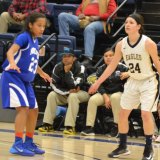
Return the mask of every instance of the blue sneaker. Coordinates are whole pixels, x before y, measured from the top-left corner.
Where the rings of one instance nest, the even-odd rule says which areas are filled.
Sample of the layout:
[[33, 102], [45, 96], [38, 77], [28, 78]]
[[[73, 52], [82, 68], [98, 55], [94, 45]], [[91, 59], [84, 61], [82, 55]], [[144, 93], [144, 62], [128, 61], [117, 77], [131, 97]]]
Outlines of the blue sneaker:
[[22, 141], [18, 141], [17, 143], [16, 141], [10, 149], [10, 153], [19, 155], [24, 156], [34, 156], [35, 154], [35, 153], [31, 151], [26, 149], [25, 147], [24, 149], [23, 142]]
[[28, 141], [24, 143], [24, 147], [28, 150], [34, 152], [36, 154], [44, 154], [45, 152], [45, 151], [39, 148], [38, 147], [36, 144], [30, 141]]

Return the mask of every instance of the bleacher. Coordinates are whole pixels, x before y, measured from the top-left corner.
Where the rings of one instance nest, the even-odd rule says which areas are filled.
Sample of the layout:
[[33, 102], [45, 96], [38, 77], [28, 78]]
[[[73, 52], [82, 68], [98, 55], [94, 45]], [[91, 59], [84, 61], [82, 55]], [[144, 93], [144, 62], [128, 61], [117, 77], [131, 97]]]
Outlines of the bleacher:
[[[66, 1], [49, 1], [47, 5], [47, 9], [49, 10], [50, 14], [50, 16], [48, 17], [52, 23], [52, 29], [46, 31], [45, 34], [49, 34], [52, 32], [54, 32], [58, 34], [58, 16], [61, 12], [65, 12], [69, 13], [74, 14], [80, 2], [75, 0], [74, 3], [70, 3], [72, 2], [74, 2], [70, 0]], [[124, 35], [123, 31], [122, 33], [120, 33], [116, 36], [112, 38], [111, 39], [109, 35], [101, 34], [96, 38], [96, 42], [94, 54], [95, 56], [95, 63], [101, 56], [106, 47], [110, 47], [119, 37]], [[121, 23], [118, 22], [118, 19], [121, 19], [127, 16], [127, 14], [128, 14], [132, 13], [135, 7], [134, 4], [134, 0], [128, 0], [124, 5], [124, 6], [120, 8], [120, 9], [117, 13], [117, 17], [114, 22], [111, 31], [114, 32], [118, 29], [116, 28], [122, 25], [122, 20], [120, 20]], [[76, 37], [76, 42], [77, 46], [73, 49], [77, 49], [82, 51], [80, 52], [79, 50], [78, 53], [83, 53], [83, 33], [78, 32], [74, 32], [70, 34]], [[9, 28], [9, 32], [14, 33], [16, 33], [20, 31], [21, 27], [20, 28], [16, 26], [12, 26]], [[4, 7], [5, 6], [1, 11], [7, 10], [7, 6], [9, 6], [9, 2], [11, 1], [7, 0], [9, 1], [1, 1], [1, 4], [2, 2]], [[120, 6], [123, 1], [124, 0], [117, 0], [117, 5]], [[5, 2], [6, 5], [4, 5]], [[57, 52], [59, 52], [58, 49]]]
[[[50, 13], [49, 17], [47, 16], [50, 20], [52, 23], [52, 30], [48, 31], [48, 28], [47, 30], [45, 33], [45, 34], [49, 34], [52, 32], [54, 32], [58, 34], [58, 16], [61, 12], [65, 12], [69, 13], [74, 14], [76, 10], [79, 5], [79, 1], [74, 1], [74, 3], [71, 3], [71, 0], [67, 0], [69, 1], [61, 1], [55, 2], [57, 1], [48, 2], [47, 7]], [[95, 59], [95, 63], [101, 57], [97, 56], [98, 55], [100, 55], [101, 56], [106, 47], [110, 47], [121, 35], [121, 33], [119, 34], [113, 38], [111, 38], [107, 35], [103, 34], [100, 34], [96, 39], [95, 52], [94, 50]], [[117, 19], [120, 17], [122, 18], [122, 14], [124, 18], [126, 15], [126, 13], [129, 14], [133, 12], [133, 9], [127, 9], [130, 8], [135, 8], [134, 4], [134, 0], [129, 0], [125, 3], [124, 7], [120, 8], [120, 9], [117, 13], [118, 17], [115, 21], [113, 26], [112, 27], [112, 32], [115, 31], [117, 26], [122, 25], [120, 24], [119, 24]], [[83, 52], [83, 33], [78, 32], [75, 32], [71, 33], [71, 35], [76, 37], [76, 43], [77, 45], [75, 49], [82, 50], [82, 51], [78, 53], [82, 53]], [[10, 26], [9, 31], [9, 32], [14, 33], [16, 33], [20, 31], [21, 27]], [[123, 1], [124, 0], [117, 0], [118, 7], [119, 6], [120, 6]], [[7, 4], [4, 6], [9, 6], [9, 2], [10, 1], [4, 2], [2, 0], [3, 6], [5, 2]], [[8, 8], [5, 7], [2, 11], [3, 11]], [[130, 6], [132, 7], [127, 7]], [[47, 37], [46, 35], [45, 37]], [[99, 58], [96, 58], [97, 57]]]
[[[126, 17], [130, 14], [134, 12], [139, 12], [144, 16], [145, 24], [146, 35], [150, 36], [157, 44], [160, 40], [160, 15], [159, 11], [160, 5], [160, 0], [116, 0], [118, 7], [115, 14], [117, 15], [113, 22], [111, 17], [107, 22], [107, 27], [111, 24], [111, 31], [107, 34], [101, 34], [96, 37], [96, 41], [94, 53], [94, 58], [95, 64], [101, 58], [103, 53], [106, 48], [110, 47], [121, 37], [125, 37], [124, 28], [124, 22]], [[77, 55], [83, 53], [83, 34], [72, 32], [71, 36], [57, 36], [52, 38], [47, 42], [46, 47], [46, 56], [40, 58], [40, 66], [43, 66], [49, 58], [55, 54], [54, 61], [52, 61], [44, 68], [47, 72], [51, 72], [53, 67], [60, 59], [60, 54], [58, 54], [62, 52], [64, 46], [67, 46], [71, 48], [76, 51]], [[52, 0], [48, 0], [47, 9], [49, 10], [50, 14], [49, 18], [52, 23], [52, 30], [45, 32], [49, 35], [45, 35], [39, 39], [40, 45], [53, 31], [58, 35], [58, 15], [62, 12], [66, 12], [74, 14], [78, 6], [81, 2], [81, 0]], [[13, 33], [6, 34], [0, 34], [0, 65], [4, 60], [6, 52], [13, 40], [16, 33], [21, 30], [12, 28], [8, 31]], [[39, 104], [40, 110], [44, 109], [46, 103], [45, 99], [47, 94], [49, 91], [48, 85], [47, 85], [37, 78], [36, 77], [34, 84], [35, 89], [37, 98]], [[1, 13], [6, 10], [9, 5], [11, 1], [9, 0], [7, 1], [0, 1], [0, 6], [2, 6], [0, 12]]]

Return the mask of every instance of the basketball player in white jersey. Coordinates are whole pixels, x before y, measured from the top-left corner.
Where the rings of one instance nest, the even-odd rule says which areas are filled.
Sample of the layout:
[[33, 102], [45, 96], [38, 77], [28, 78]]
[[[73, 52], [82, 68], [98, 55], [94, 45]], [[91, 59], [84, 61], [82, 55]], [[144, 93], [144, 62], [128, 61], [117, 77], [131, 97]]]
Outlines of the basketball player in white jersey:
[[124, 92], [121, 98], [121, 107], [122, 107], [120, 112], [118, 126], [119, 130], [120, 140], [118, 148], [111, 152], [111, 153], [107, 155], [111, 158], [119, 157], [121, 155], [126, 155], [131, 153], [127, 148], [127, 144], [128, 122], [128, 118], [132, 110], [136, 108], [141, 104], [141, 114], [143, 122], [144, 131], [146, 138], [146, 142], [143, 154], [142, 160], [152, 160], [153, 158], [152, 140], [152, 136], [154, 132], [154, 127], [152, 115], [152, 111], [156, 111], [158, 98], [158, 77], [156, 73], [156, 68], [160, 74], [160, 62], [158, 58], [157, 47], [155, 43], [148, 37], [143, 34], [143, 18], [138, 14], [135, 13], [130, 15], [126, 18], [125, 25], [125, 31], [128, 36], [124, 38], [117, 44], [114, 57], [111, 64], [107, 68], [98, 80], [93, 84], [89, 90], [89, 93], [93, 94], [99, 87], [102, 82], [109, 77], [116, 68], [119, 61], [123, 58], [125, 62], [129, 69], [129, 73], [130, 77], [127, 81], [124, 87]]

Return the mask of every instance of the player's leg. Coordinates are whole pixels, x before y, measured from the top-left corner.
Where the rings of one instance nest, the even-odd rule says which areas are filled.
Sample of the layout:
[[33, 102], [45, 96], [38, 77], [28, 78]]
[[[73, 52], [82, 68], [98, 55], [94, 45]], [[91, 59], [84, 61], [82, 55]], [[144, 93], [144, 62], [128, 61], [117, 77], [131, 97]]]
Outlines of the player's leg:
[[119, 135], [119, 139], [120, 139], [118, 148], [113, 151], [109, 154], [107, 155], [111, 158], [115, 158], [118, 157], [122, 155], [126, 155], [130, 154], [130, 152], [127, 148], [127, 141], [128, 127], [129, 129], [128, 124], [128, 118], [131, 112], [131, 110], [121, 109], [120, 111], [119, 118], [118, 127]]
[[141, 114], [143, 122], [143, 126], [144, 132], [146, 138], [146, 142], [143, 154], [143, 156], [142, 160], [152, 160], [153, 158], [152, 138], [152, 137], [154, 133], [154, 124], [152, 112], [156, 111], [157, 110], [158, 94], [158, 80], [156, 76], [154, 76], [147, 80], [145, 80], [145, 81], [141, 87], [141, 98], [140, 96], [141, 102]]
[[38, 107], [34, 92], [32, 86], [30, 84], [26, 84], [26, 92], [29, 103], [30, 108], [28, 113], [26, 125], [26, 135], [24, 145], [25, 148], [35, 153], [36, 154], [44, 154], [45, 152], [45, 151], [39, 148], [33, 141], [34, 132], [36, 125], [38, 114]]
[[34, 154], [34, 153], [28, 150], [23, 147], [23, 134], [26, 123], [28, 111], [28, 102], [27, 100], [25, 87], [23, 82], [19, 77], [14, 74], [7, 72], [3, 72], [1, 79], [2, 85], [2, 92], [3, 90], [2, 99], [2, 104], [3, 108], [15, 108], [17, 112], [15, 120], [15, 141], [10, 150], [10, 153], [25, 156], [33, 156]]
[[45, 152], [45, 151], [39, 148], [33, 141], [34, 132], [36, 125], [38, 114], [38, 108], [34, 109], [30, 109], [29, 112], [27, 119], [26, 128], [26, 135], [24, 144], [25, 148], [35, 153], [36, 154], [44, 154]]
[[17, 112], [15, 120], [15, 141], [13, 145], [10, 149], [10, 153], [15, 154], [21, 155], [24, 156], [34, 156], [34, 153], [33, 152], [28, 150], [23, 147], [23, 133], [25, 128], [27, 117], [28, 108], [26, 107], [18, 107], [20, 108], [16, 108]]
[[146, 142], [143, 154], [143, 156], [142, 160], [152, 160], [153, 158], [153, 154], [152, 141], [152, 137], [154, 133], [154, 125], [152, 115], [152, 113], [147, 111], [141, 111], [142, 113], [141, 112], [143, 122], [143, 126], [144, 132], [146, 138]]
[[119, 146], [109, 154], [107, 155], [111, 158], [115, 158], [118, 157], [122, 155], [126, 155], [130, 154], [130, 152], [127, 148], [127, 136], [129, 128], [128, 123], [128, 118], [133, 108], [133, 106], [138, 106], [139, 102], [140, 103], [139, 99], [139, 95], [137, 91], [137, 86], [136, 81], [130, 78], [125, 85], [125, 89], [121, 97], [121, 106], [122, 108], [120, 110], [118, 124], [118, 128], [120, 141], [119, 142]]

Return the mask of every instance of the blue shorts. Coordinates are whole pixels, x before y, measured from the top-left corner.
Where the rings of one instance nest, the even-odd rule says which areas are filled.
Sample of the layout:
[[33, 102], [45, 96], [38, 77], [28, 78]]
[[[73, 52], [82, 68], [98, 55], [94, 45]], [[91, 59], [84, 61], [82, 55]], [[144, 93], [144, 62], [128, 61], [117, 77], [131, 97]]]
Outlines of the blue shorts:
[[33, 88], [30, 82], [25, 82], [20, 79], [17, 75], [13, 73], [3, 71], [1, 78], [1, 91], [2, 103], [2, 107], [5, 109], [9, 108], [24, 107], [29, 107], [30, 109], [37, 108], [38, 108], [37, 102], [35, 96]]

